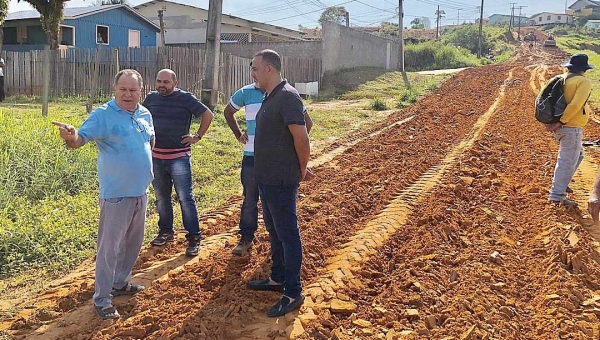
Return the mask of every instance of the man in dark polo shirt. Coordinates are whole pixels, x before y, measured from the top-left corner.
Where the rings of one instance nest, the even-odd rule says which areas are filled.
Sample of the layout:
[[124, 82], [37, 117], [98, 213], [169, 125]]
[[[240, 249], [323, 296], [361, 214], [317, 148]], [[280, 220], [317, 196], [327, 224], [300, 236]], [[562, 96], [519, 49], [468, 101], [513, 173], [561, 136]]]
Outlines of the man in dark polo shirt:
[[[155, 125], [156, 139], [156, 145], [152, 152], [152, 156], [154, 176], [153, 184], [159, 218], [158, 224], [159, 228], [158, 236], [151, 241], [151, 245], [160, 246], [174, 241], [172, 190], [174, 186], [181, 208], [183, 225], [187, 232], [186, 238], [188, 242], [186, 256], [198, 256], [201, 235], [196, 204], [192, 191], [191, 150], [191, 145], [200, 141], [211, 124], [214, 114], [192, 94], [179, 89], [176, 75], [171, 69], [163, 69], [156, 75], [156, 90], [149, 93], [142, 104], [150, 111]], [[201, 117], [201, 122], [199, 128], [195, 134], [190, 134], [192, 116]]]
[[265, 90], [265, 97], [256, 118], [255, 153], [255, 179], [258, 184], [263, 210], [263, 216], [266, 228], [270, 236], [272, 260], [271, 275], [266, 279], [249, 281], [249, 289], [278, 291], [283, 293], [281, 299], [267, 311], [267, 315], [271, 317], [281, 316], [299, 307], [304, 301], [300, 276], [302, 259], [302, 248], [296, 213], [296, 204], [299, 182], [312, 176], [307, 167], [310, 154], [310, 144], [303, 112], [304, 107], [298, 92], [281, 77], [281, 58], [274, 50], [263, 50], [255, 55], [251, 63], [252, 74], [257, 87]]

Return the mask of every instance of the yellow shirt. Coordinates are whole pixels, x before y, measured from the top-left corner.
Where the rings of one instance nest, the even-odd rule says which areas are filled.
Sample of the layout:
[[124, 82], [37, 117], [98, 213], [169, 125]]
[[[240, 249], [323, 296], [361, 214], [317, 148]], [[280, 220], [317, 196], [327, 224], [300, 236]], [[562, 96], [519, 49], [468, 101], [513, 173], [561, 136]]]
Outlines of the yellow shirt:
[[578, 76], [573, 76], [566, 80], [563, 91], [567, 105], [561, 118], [561, 123], [568, 127], [584, 127], [587, 123], [590, 111], [586, 104], [591, 92], [591, 81], [587, 78], [577, 75]]

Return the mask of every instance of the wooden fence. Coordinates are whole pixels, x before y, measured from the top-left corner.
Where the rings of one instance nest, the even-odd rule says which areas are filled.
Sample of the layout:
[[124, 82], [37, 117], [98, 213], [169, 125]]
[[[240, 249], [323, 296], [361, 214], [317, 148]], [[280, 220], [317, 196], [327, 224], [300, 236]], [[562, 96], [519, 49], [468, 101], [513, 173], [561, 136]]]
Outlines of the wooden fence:
[[[4, 70], [7, 95], [42, 95], [43, 72], [50, 72], [51, 81], [50, 95], [54, 97], [86, 96], [90, 93], [93, 76], [97, 65], [98, 79], [96, 85], [98, 95], [111, 96], [113, 78], [119, 69], [132, 68], [140, 72], [145, 82], [145, 93], [153, 89], [155, 76], [160, 69], [169, 68], [175, 71], [178, 76], [179, 87], [200, 97], [202, 86], [202, 80], [204, 53], [203, 49], [178, 47], [142, 47], [144, 48], [76, 49], [50, 51], [50, 70], [44, 70], [44, 51], [13, 52], [9, 51], [1, 52], [6, 64]], [[222, 53], [221, 57], [218, 89], [220, 98], [226, 103], [231, 95], [239, 88], [252, 82], [250, 74], [250, 59]], [[290, 83], [319, 81], [321, 74], [321, 60], [282, 57], [282, 74]]]

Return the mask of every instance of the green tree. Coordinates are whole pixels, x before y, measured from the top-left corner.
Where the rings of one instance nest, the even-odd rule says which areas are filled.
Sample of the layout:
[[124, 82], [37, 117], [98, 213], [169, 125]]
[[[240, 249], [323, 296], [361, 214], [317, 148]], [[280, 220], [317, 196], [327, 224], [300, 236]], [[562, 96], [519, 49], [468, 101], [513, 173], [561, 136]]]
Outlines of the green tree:
[[420, 18], [415, 18], [410, 22], [412, 30], [413, 29], [421, 29], [425, 28], [425, 26], [422, 19]]
[[318, 21], [322, 24], [325, 21], [334, 22], [340, 24], [344, 24], [345, 22], [346, 11], [345, 7], [341, 6], [333, 6], [325, 9], [322, 13]]
[[576, 27], [580, 28], [584, 26], [587, 22], [589, 20], [596, 20], [600, 19], [600, 16], [598, 15], [592, 14], [592, 15], [580, 17], [576, 17], [574, 21], [576, 26]]
[[[471, 53], [476, 54], [478, 50], [478, 38], [479, 30], [477, 24], [470, 24], [458, 26], [446, 32], [443, 37], [443, 41], [450, 44], [468, 49]], [[484, 30], [482, 38], [482, 51], [488, 51], [491, 46], [490, 43], [491, 39], [489, 33]]]
[[0, 0], [0, 27], [1, 25], [0, 32], [0, 53], [2, 49], [3, 35], [3, 31], [4, 23], [5, 19], [8, 14], [9, 0]]
[[44, 31], [46, 31], [48, 43], [53, 50], [58, 49], [59, 41], [58, 35], [59, 33], [59, 26], [64, 16], [64, 3], [69, 0], [17, 0], [20, 1], [24, 1], [32, 5], [40, 14], [40, 20]]
[[382, 22], [380, 26], [379, 33], [376, 35], [383, 36], [389, 38], [397, 38], [398, 36], [398, 24], [390, 22]]

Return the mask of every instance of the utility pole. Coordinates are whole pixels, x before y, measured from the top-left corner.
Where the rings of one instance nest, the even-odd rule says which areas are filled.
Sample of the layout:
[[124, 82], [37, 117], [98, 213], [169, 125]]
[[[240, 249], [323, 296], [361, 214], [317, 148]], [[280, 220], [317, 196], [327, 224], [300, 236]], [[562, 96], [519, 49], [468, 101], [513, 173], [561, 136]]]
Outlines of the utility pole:
[[166, 10], [164, 5], [163, 8], [159, 10], [158, 9], [159, 27], [160, 27], [161, 47], [165, 47], [165, 33], [163, 15]]
[[404, 63], [404, 51], [403, 30], [403, 0], [399, 0], [399, 26], [398, 30], [399, 42], [398, 68], [401, 72], [405, 72]]
[[440, 19], [440, 7], [438, 4], [436, 14], [436, 40], [440, 39], [439, 38]]
[[484, 0], [481, 0], [480, 17], [479, 28], [478, 47], [478, 52], [477, 57], [480, 58], [482, 54], [482, 50], [481, 52], [482, 46], [482, 36], [483, 16], [483, 12]]
[[509, 3], [512, 5], [511, 10], [511, 16], [509, 24], [509, 31], [511, 31], [511, 30], [514, 25], [514, 14], [515, 4], [517, 3]]
[[349, 13], [346, 9], [345, 14], [346, 27], [349, 27], [349, 19], [350, 21], [349, 14]]
[[457, 26], [460, 25], [460, 13], [461, 9], [457, 9]]
[[518, 39], [520, 42], [520, 36], [521, 20], [521, 12], [522, 8], [526, 7], [528, 6], [519, 6], [519, 10], [518, 25]]
[[206, 37], [206, 44], [204, 70], [204, 75], [202, 85], [201, 101], [205, 104], [212, 108], [216, 105], [217, 101], [220, 58], [220, 47], [222, 7], [223, 0], [210, 0], [208, 18]]

